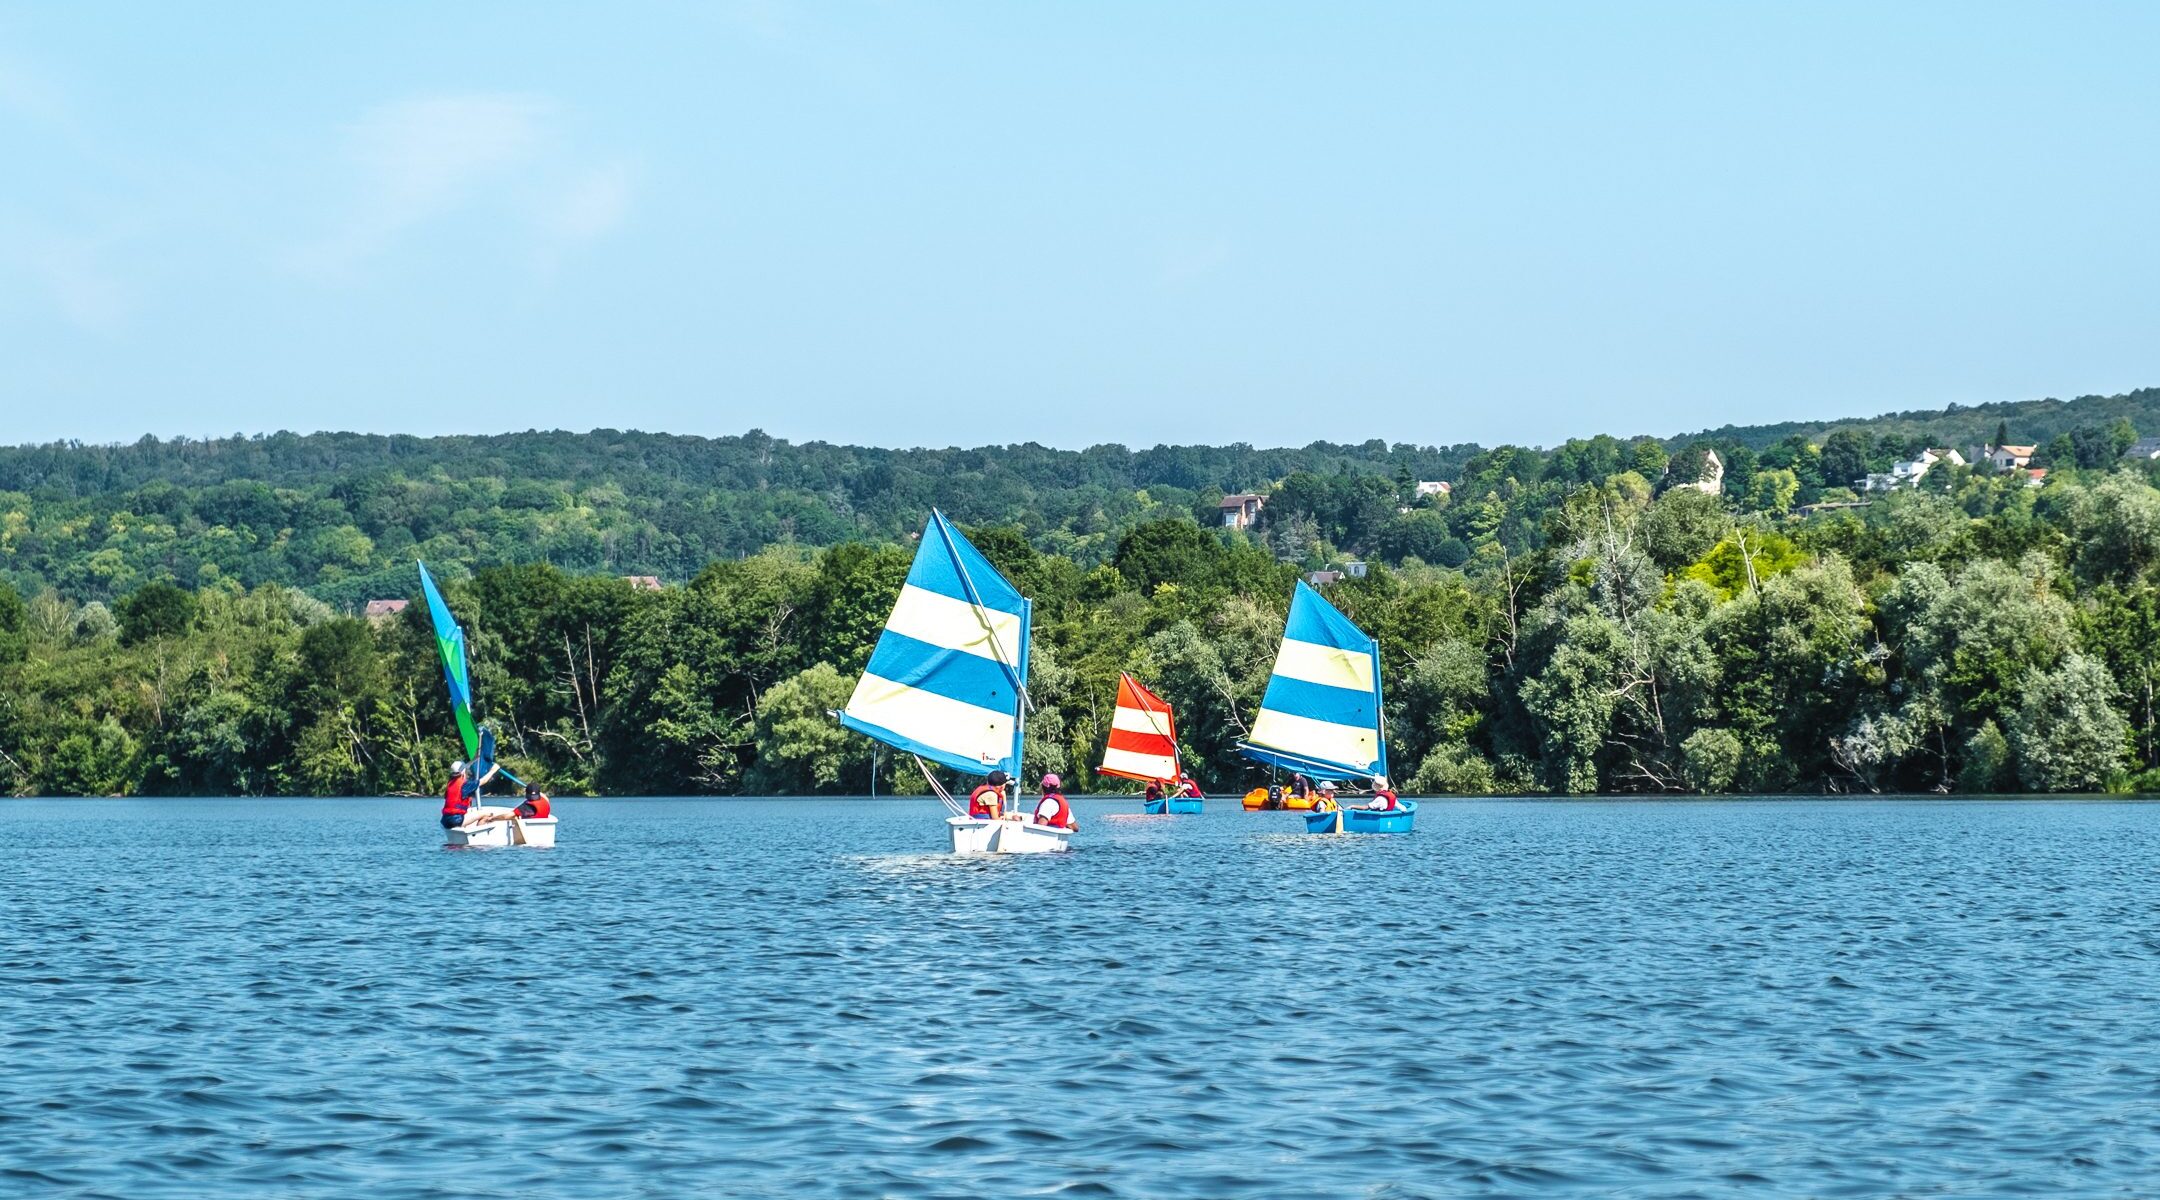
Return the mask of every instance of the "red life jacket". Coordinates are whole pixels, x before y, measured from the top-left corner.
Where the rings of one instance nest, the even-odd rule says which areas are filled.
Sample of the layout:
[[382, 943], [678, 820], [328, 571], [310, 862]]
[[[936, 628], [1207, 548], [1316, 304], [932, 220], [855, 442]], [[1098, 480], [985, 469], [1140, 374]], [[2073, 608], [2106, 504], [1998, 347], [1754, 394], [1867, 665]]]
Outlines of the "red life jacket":
[[1375, 802], [1372, 806], [1375, 810], [1388, 811], [1400, 808], [1397, 794], [1391, 790], [1381, 789], [1374, 792]]
[[1151, 801], [1161, 799], [1164, 793], [1162, 787], [1159, 783], [1150, 781], [1147, 785], [1144, 794], [1144, 798]]
[[465, 791], [465, 778], [462, 774], [452, 778], [445, 791], [445, 802], [442, 809], [442, 815], [462, 817], [469, 811], [472, 801]]
[[1001, 813], [1003, 792], [998, 786], [985, 783], [974, 789], [970, 796], [969, 805], [969, 816], [975, 818], [995, 818]]
[[529, 819], [549, 818], [551, 809], [550, 800], [542, 794], [524, 802], [517, 811], [521, 817]]
[[1067, 829], [1075, 828], [1071, 809], [1065, 797], [1055, 791], [1044, 795], [1035, 812], [1036, 823]]
[[1196, 782], [1186, 778], [1182, 783], [1182, 794], [1189, 798], [1204, 798], [1204, 795]]

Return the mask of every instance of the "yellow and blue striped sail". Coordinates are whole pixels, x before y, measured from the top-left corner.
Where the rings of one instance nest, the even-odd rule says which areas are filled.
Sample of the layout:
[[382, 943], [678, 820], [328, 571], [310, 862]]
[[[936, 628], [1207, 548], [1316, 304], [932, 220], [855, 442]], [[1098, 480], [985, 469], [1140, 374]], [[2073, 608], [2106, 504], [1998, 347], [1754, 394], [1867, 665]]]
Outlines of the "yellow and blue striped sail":
[[1026, 684], [1031, 606], [940, 512], [932, 512], [902, 592], [850, 701], [838, 715], [843, 725], [887, 744], [959, 771], [983, 775], [997, 768], [1018, 777], [1022, 731], [1021, 706]]
[[1301, 580], [1293, 597], [1281, 646], [1251, 734], [1237, 748], [1248, 757], [1320, 778], [1345, 779], [1386, 774], [1378, 644]]

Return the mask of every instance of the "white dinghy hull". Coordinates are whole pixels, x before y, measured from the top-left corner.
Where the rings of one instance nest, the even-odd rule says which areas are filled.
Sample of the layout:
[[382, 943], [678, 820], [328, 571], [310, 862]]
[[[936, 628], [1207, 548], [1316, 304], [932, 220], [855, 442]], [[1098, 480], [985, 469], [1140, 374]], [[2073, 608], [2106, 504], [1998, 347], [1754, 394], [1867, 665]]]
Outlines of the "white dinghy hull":
[[947, 819], [952, 845], [952, 852], [956, 854], [1042, 853], [1067, 851], [1073, 831], [1015, 818], [993, 819], [957, 816]]
[[[465, 847], [510, 847], [522, 845], [534, 848], [551, 848], [555, 846], [557, 819], [552, 817], [511, 820], [514, 808], [496, 806], [474, 807], [468, 815], [466, 823], [446, 831], [448, 845]], [[501, 818], [478, 821], [480, 817]], [[522, 825], [522, 842], [518, 831]]]

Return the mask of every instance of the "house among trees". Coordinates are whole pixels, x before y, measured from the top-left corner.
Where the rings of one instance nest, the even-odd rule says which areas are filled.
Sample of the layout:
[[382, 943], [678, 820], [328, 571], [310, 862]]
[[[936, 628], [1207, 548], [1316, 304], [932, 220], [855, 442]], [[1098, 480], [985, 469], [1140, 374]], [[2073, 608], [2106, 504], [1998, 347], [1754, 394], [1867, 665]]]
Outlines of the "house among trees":
[[1314, 587], [1324, 587], [1337, 582], [1343, 578], [1343, 571], [1329, 569], [1310, 572], [1306, 577], [1307, 583]]
[[396, 617], [408, 607], [409, 601], [405, 599], [375, 599], [366, 602], [363, 611], [363, 616], [370, 621], [386, 621]]
[[2004, 444], [1986, 446], [1986, 456], [1989, 463], [1998, 471], [2008, 471], [2027, 467], [2036, 451], [2036, 445], [2016, 445]]
[[662, 584], [658, 577], [650, 575], [630, 575], [621, 577], [636, 590], [655, 591], [662, 591]]
[[1715, 449], [1704, 449], [1700, 477], [1694, 481], [1678, 485], [1696, 490], [1708, 495], [1716, 496], [1722, 494], [1722, 484], [1725, 468], [1723, 461]]
[[1218, 507], [1222, 515], [1222, 527], [1244, 531], [1256, 524], [1258, 516], [1265, 504], [1265, 497], [1255, 494], [1236, 494], [1223, 497]]
[[2143, 437], [2134, 442], [2124, 454], [2126, 458], [2134, 460], [2160, 460], [2160, 437]]
[[1450, 495], [1452, 489], [1450, 483], [1446, 481], [1417, 481], [1415, 485], [1415, 497], [1421, 499], [1429, 497], [1438, 497]]
[[1892, 491], [1902, 487], [1916, 488], [1932, 468], [1938, 465], [1965, 466], [1967, 461], [1963, 454], [1953, 448], [1924, 448], [1914, 459], [1894, 463], [1891, 472], [1870, 473], [1862, 483], [1863, 491]]

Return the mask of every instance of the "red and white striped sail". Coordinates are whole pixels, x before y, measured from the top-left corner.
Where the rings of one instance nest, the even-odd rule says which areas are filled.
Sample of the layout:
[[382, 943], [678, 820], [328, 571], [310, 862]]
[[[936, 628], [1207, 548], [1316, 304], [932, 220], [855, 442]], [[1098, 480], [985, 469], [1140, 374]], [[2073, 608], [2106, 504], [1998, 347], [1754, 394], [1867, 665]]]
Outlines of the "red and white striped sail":
[[1172, 781], [1180, 776], [1172, 710], [1164, 701], [1128, 675], [1121, 675], [1118, 697], [1102, 765], [1098, 769], [1102, 774], [1144, 781]]

